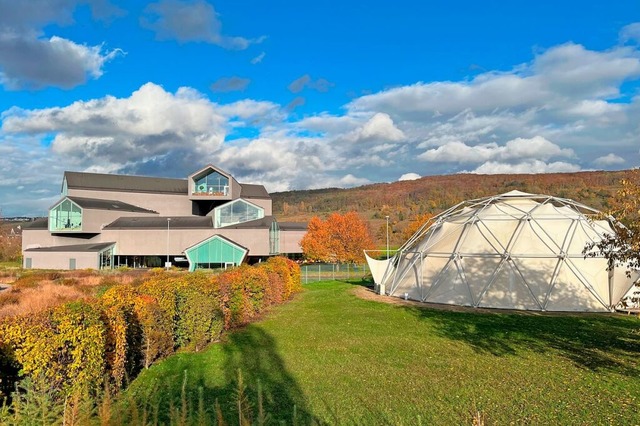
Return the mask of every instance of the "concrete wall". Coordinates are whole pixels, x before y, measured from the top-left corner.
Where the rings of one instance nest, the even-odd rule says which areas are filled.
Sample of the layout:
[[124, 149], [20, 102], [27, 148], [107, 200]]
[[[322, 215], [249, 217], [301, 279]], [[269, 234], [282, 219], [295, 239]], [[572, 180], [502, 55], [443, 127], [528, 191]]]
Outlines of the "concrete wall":
[[83, 215], [82, 232], [97, 233], [101, 232], [103, 227], [111, 223], [121, 217], [155, 217], [159, 215], [151, 213], [128, 212], [116, 210], [105, 210], [83, 209]]
[[104, 191], [77, 189], [68, 189], [68, 195], [73, 196], [121, 201], [129, 204], [158, 212], [162, 216], [188, 216], [192, 215], [192, 206], [191, 201], [186, 194], [160, 194], [117, 191]]
[[89, 268], [94, 269], [99, 269], [99, 254], [96, 252], [24, 252], [23, 266], [26, 266], [27, 258], [31, 258], [31, 268], [36, 269], [69, 269], [70, 263], [70, 259], [76, 259], [76, 265], [75, 269], [85, 269]]
[[169, 237], [166, 229], [111, 230], [105, 229], [102, 234], [102, 241], [117, 241], [117, 255], [167, 255], [167, 242], [169, 249], [169, 255], [182, 255], [184, 250], [214, 235], [221, 235], [248, 249], [251, 256], [269, 256], [269, 229], [231, 229], [227, 230], [221, 229], [181, 229], [169, 230]]
[[302, 253], [302, 249], [300, 243], [307, 231], [305, 230], [290, 230], [288, 231], [280, 231], [280, 241], [279, 239], [280, 251], [282, 253]]
[[248, 202], [260, 207], [264, 209], [264, 212], [265, 216], [269, 216], [273, 214], [272, 211], [272, 200], [268, 199], [260, 199], [246, 198], [245, 200]]
[[22, 246], [23, 250], [30, 248], [46, 247], [66, 245], [71, 245], [95, 243], [104, 241], [101, 237], [101, 235], [97, 235], [89, 239], [81, 238], [73, 238], [71, 234], [68, 236], [51, 235], [48, 230], [36, 230], [24, 229], [22, 233]]

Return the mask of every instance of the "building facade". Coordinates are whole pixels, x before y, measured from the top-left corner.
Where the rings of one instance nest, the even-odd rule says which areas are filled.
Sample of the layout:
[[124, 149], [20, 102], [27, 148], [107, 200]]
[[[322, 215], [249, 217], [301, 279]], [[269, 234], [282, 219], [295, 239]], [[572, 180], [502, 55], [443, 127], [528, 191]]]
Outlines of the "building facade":
[[48, 218], [39, 219], [24, 227], [22, 235], [23, 268], [52, 269], [102, 269], [122, 266], [135, 267], [163, 267], [167, 263], [191, 269], [227, 267], [245, 262], [253, 263], [274, 255], [300, 256], [301, 252], [300, 242], [306, 231], [306, 223], [278, 222], [272, 213], [272, 200], [263, 185], [241, 184], [232, 176], [214, 165], [208, 165], [183, 179], [71, 172], [64, 172], [61, 198], [49, 210]]

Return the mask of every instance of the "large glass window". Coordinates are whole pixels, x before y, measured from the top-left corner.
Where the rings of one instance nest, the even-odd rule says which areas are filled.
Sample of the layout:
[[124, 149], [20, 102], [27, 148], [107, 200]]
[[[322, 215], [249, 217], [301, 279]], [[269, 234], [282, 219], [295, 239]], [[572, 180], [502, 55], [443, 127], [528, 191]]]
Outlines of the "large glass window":
[[248, 251], [218, 236], [214, 236], [196, 246], [189, 249], [185, 252], [190, 264], [190, 271], [197, 269], [207, 268], [207, 269], [224, 268], [228, 266], [236, 266], [241, 264], [247, 252]]
[[68, 199], [66, 199], [50, 210], [49, 215], [49, 231], [77, 231], [82, 230], [82, 209], [77, 205]]
[[227, 196], [229, 193], [229, 179], [216, 171], [212, 171], [206, 175], [196, 179], [194, 179], [194, 190], [193, 194], [220, 196]]
[[264, 209], [241, 199], [239, 199], [219, 207], [214, 210], [215, 222], [215, 227], [218, 228], [249, 221], [264, 218]]

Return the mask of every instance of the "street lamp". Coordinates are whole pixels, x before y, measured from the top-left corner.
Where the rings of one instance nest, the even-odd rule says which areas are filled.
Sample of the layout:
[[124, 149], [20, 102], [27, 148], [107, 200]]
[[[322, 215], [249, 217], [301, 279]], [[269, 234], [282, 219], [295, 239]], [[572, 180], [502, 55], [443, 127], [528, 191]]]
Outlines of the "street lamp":
[[165, 266], [168, 271], [170, 267], [169, 257], [170, 255], [169, 241], [169, 237], [170, 225], [171, 218], [168, 217], [167, 220], [167, 257]]
[[386, 258], [389, 259], [389, 215], [385, 216], [386, 220]]

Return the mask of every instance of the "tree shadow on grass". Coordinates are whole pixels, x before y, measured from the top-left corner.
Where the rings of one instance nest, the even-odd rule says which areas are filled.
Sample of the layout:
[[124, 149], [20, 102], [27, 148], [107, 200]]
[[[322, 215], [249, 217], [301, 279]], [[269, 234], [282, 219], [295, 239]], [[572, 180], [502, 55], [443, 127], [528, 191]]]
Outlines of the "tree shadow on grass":
[[555, 353], [571, 361], [577, 366], [594, 371], [606, 370], [624, 375], [637, 376], [640, 372], [636, 361], [640, 353], [640, 323], [634, 318], [626, 318], [613, 314], [554, 314], [482, 312], [449, 312], [417, 307], [402, 307], [415, 315], [428, 321], [433, 327], [437, 335], [449, 339], [464, 342], [480, 353], [486, 353], [500, 357], [517, 355], [525, 351], [533, 351], [539, 353]]
[[248, 388], [249, 398], [255, 408], [258, 401], [258, 385], [262, 392], [262, 402], [265, 412], [268, 413], [271, 421], [279, 422], [305, 424], [318, 423], [308, 408], [306, 399], [295, 379], [288, 371], [283, 360], [278, 353], [277, 344], [271, 335], [258, 326], [250, 325], [241, 331], [230, 334], [228, 339], [223, 348], [225, 355], [225, 365], [224, 369], [227, 382], [236, 383], [238, 371], [241, 371]]
[[[136, 417], [156, 418], [160, 424], [175, 423], [178, 418], [187, 417], [187, 424], [197, 424], [203, 411], [207, 424], [216, 424], [218, 415], [222, 415], [225, 424], [231, 425], [240, 424], [239, 410], [243, 412], [243, 418], [253, 424], [258, 424], [260, 399], [266, 418], [266, 424], [316, 424], [320, 423], [309, 410], [305, 396], [292, 374], [288, 372], [285, 364], [278, 352], [277, 343], [273, 337], [259, 326], [251, 324], [240, 330], [229, 333], [220, 347], [212, 348], [197, 354], [180, 354], [166, 360], [154, 374], [152, 383], [147, 376], [144, 383], [135, 383], [124, 409], [123, 421], [127, 422]], [[242, 377], [244, 397], [239, 397], [239, 373]], [[212, 356], [222, 356], [224, 361], [211, 360]], [[132, 412], [131, 401], [135, 402], [137, 413]], [[243, 408], [237, 407], [240, 400]]]

